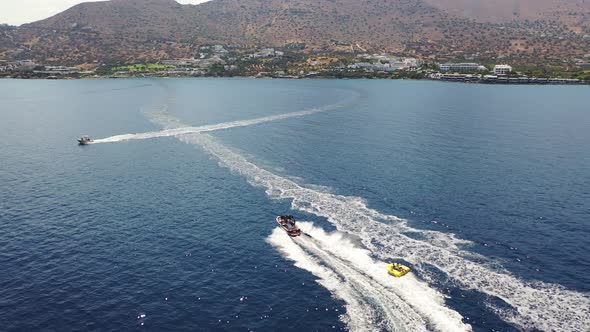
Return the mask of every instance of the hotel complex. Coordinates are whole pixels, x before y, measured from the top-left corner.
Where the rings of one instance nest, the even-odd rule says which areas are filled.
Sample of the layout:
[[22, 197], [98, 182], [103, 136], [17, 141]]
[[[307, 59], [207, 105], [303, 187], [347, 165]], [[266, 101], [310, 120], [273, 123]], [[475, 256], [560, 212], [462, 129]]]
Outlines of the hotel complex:
[[482, 65], [475, 63], [446, 63], [440, 65], [440, 70], [443, 71], [473, 71], [486, 70], [486, 67]]
[[503, 76], [504, 76], [511, 72], [513, 68], [511, 66], [507, 65], [503, 64], [505, 65], [495, 65], [493, 69], [493, 71], [494, 75]]

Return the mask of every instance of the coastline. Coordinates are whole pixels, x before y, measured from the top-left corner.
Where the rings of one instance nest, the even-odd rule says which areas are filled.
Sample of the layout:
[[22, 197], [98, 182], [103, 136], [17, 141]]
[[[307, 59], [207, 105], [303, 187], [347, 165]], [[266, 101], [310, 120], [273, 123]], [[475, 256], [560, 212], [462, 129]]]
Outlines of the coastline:
[[590, 81], [575, 81], [566, 79], [554, 78], [499, 78], [494, 80], [477, 78], [442, 79], [436, 79], [428, 77], [418, 78], [414, 77], [410, 78], [406, 77], [383, 77], [379, 76], [347, 77], [325, 76], [316, 75], [310, 76], [245, 76], [237, 75], [227, 76], [221, 75], [217, 76], [213, 75], [191, 76], [140, 75], [118, 76], [101, 76], [93, 75], [91, 76], [65, 77], [14, 77], [8, 76], [0, 77], [0, 80], [84, 80], [107, 79], [124, 79], [183, 78], [187, 79], [198, 78], [214, 79], [219, 78], [250, 79], [269, 79], [292, 80], [319, 79], [342, 80], [396, 80], [429, 81], [451, 83], [475, 84], [488, 85], [537, 85], [544, 86], [548, 85], [575, 86], [590, 86]]

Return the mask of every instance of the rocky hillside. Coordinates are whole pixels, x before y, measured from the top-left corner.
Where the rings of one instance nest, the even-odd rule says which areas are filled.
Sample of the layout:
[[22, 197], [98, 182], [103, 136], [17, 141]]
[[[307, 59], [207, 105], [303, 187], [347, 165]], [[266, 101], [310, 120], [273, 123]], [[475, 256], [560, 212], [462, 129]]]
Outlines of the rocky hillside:
[[590, 0], [425, 0], [430, 4], [442, 10], [461, 16], [473, 19], [482, 22], [502, 22], [514, 20], [537, 20], [541, 19], [550, 20], [557, 20], [568, 23], [574, 23], [576, 17], [588, 17], [590, 5]]
[[542, 61], [559, 62], [563, 59], [582, 56], [590, 51], [590, 0], [304, 0], [215, 0], [198, 5], [182, 5], [172, 0], [112, 0], [100, 2], [82, 3], [50, 18], [13, 29], [0, 30], [0, 58], [31, 58], [42, 61], [75, 64], [120, 61], [129, 62], [193, 56], [199, 45], [215, 43], [240, 45], [244, 47], [274, 46], [279, 47], [295, 42], [306, 44], [306, 51], [322, 49], [332, 51], [385, 51], [446, 59], [508, 57], [514, 61], [531, 62]]

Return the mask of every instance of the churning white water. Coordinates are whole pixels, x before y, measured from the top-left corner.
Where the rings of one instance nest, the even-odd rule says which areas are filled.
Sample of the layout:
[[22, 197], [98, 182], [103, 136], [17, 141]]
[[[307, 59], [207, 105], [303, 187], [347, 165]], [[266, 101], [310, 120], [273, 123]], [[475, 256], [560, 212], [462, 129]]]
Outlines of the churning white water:
[[[188, 127], [164, 112], [150, 115], [152, 121], [164, 127], [164, 131], [141, 134], [120, 135], [97, 141], [97, 143], [168, 136], [174, 136], [186, 143], [198, 145], [217, 159], [220, 164], [245, 177], [252, 185], [265, 188], [270, 199], [291, 199], [293, 209], [325, 218], [338, 229], [338, 233], [328, 234], [311, 224], [302, 223], [302, 228], [312, 236], [292, 240], [279, 230], [273, 232], [267, 240], [298, 266], [313, 273], [321, 284], [346, 303], [348, 313], [342, 318], [352, 330], [370, 330], [377, 328], [392, 330], [469, 330], [470, 326], [463, 323], [460, 314], [444, 306], [444, 295], [427, 285], [431, 280], [420, 281], [411, 275], [398, 279], [390, 278], [385, 271], [385, 262], [394, 258], [400, 258], [412, 264], [415, 270], [427, 265], [437, 267], [456, 287], [481, 292], [500, 299], [512, 306], [514, 310], [498, 310], [499, 316], [525, 329], [586, 331], [590, 325], [590, 299], [588, 294], [572, 291], [555, 284], [524, 281], [499, 267], [497, 263], [463, 249], [470, 242], [458, 238], [451, 234], [412, 228], [405, 220], [370, 209], [362, 198], [335, 194], [314, 186], [305, 186], [260, 167], [239, 153], [220, 143], [204, 132], [239, 127], [309, 115], [338, 108], [340, 103], [322, 108], [255, 119], [197, 127]], [[357, 248], [342, 235], [348, 232], [360, 238], [364, 248]], [[405, 235], [409, 232], [422, 235], [418, 239]]]

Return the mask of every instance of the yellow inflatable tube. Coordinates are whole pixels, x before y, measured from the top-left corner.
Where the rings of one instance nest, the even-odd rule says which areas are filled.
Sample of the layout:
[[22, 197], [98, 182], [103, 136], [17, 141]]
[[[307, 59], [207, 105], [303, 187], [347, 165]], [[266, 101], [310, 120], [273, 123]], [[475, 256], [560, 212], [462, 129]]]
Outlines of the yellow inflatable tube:
[[412, 270], [408, 267], [399, 263], [390, 263], [392, 264], [388, 264], [386, 268], [389, 274], [394, 276], [397, 277], [401, 277], [411, 271]]

